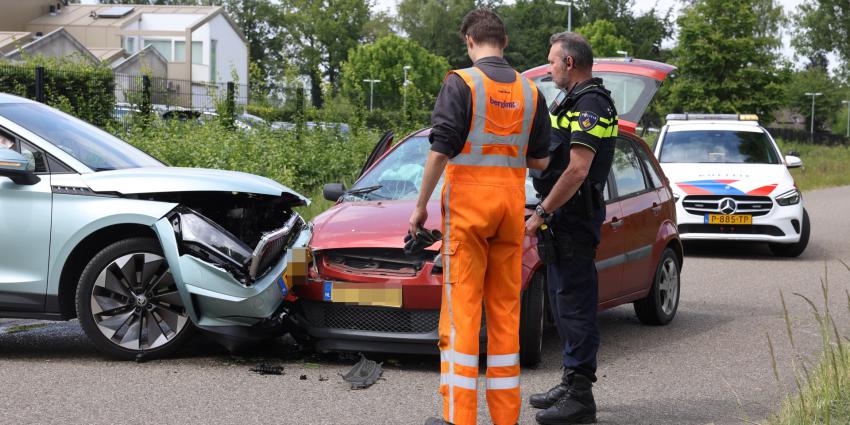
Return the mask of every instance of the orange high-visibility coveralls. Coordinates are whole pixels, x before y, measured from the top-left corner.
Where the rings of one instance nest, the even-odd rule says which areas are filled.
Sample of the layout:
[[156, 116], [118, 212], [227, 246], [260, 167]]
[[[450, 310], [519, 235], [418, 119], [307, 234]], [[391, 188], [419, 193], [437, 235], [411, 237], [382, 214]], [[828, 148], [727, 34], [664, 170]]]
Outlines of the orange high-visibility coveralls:
[[441, 365], [440, 391], [444, 401], [444, 420], [458, 425], [475, 424], [477, 415], [477, 387], [482, 298], [486, 315], [488, 344], [487, 349], [486, 396], [491, 418], [495, 424], [516, 424], [520, 412], [519, 363], [519, 331], [522, 245], [524, 234], [526, 151], [538, 96], [536, 86], [518, 74], [513, 83], [500, 83], [489, 78], [481, 71], [475, 67], [451, 72], [460, 76], [470, 88], [472, 96], [472, 120], [468, 138], [462, 151], [447, 164], [442, 192], [444, 289], [439, 326]]

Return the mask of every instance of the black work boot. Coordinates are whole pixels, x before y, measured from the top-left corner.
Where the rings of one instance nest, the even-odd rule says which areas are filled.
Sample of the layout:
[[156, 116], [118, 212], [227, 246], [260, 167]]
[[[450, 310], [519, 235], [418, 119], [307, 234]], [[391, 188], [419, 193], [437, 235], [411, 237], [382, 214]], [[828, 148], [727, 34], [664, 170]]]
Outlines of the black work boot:
[[539, 424], [548, 425], [587, 424], [596, 422], [596, 406], [592, 392], [592, 383], [588, 377], [578, 374], [574, 374], [571, 378], [570, 386], [564, 396], [560, 399], [551, 407], [536, 414], [536, 419]]
[[426, 420], [425, 425], [451, 425], [451, 423], [443, 420], [443, 419], [432, 417], [430, 417]]
[[564, 371], [561, 382], [546, 392], [531, 395], [528, 402], [535, 408], [542, 409], [546, 409], [552, 406], [561, 398], [565, 395], [569, 387], [571, 376], [575, 373], [569, 369]]

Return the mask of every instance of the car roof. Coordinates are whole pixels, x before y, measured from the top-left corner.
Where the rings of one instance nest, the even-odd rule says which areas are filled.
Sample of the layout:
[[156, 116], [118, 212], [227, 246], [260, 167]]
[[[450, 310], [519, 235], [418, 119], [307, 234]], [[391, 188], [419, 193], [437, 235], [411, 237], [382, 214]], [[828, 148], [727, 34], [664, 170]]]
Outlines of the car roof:
[[[664, 80], [666, 76], [676, 69], [676, 67], [665, 63], [648, 60], [631, 58], [599, 58], [594, 60], [593, 71], [598, 72], [619, 72], [649, 77], [658, 80]], [[528, 78], [534, 78], [548, 74], [549, 65], [545, 64], [529, 69], [521, 74]]]
[[5, 93], [0, 93], [0, 104], [19, 103], [37, 103], [35, 101], [21, 97]]

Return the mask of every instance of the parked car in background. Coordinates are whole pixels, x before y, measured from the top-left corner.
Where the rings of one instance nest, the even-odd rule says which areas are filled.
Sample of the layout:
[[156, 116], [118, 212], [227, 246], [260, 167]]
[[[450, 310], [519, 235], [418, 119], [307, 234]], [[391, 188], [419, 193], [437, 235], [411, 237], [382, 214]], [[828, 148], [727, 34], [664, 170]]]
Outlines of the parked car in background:
[[[161, 117], [165, 120], [177, 120], [183, 122], [196, 120], [203, 123], [204, 122], [218, 118], [218, 113], [213, 111], [207, 111], [188, 109], [171, 109], [162, 112]], [[265, 119], [244, 112], [235, 116], [234, 124], [238, 129], [247, 131], [261, 127], [268, 127], [269, 125]]]
[[[433, 246], [416, 258], [403, 254], [403, 240], [419, 191], [429, 146], [427, 129], [408, 135], [392, 148], [392, 133], [381, 138], [352, 188], [347, 190], [340, 184], [325, 185], [324, 196], [338, 204], [314, 218], [314, 235], [310, 247], [314, 259], [305, 285], [293, 288], [298, 298], [297, 315], [319, 350], [378, 351], [412, 353], [437, 353], [437, 332], [442, 290], [440, 243]], [[614, 162], [605, 193], [607, 213], [596, 261], [600, 279], [600, 310], [631, 302], [641, 322], [664, 325], [674, 318], [678, 306], [682, 249], [676, 226], [672, 190], [647, 145], [634, 134], [635, 124], [672, 66], [648, 61], [616, 62], [603, 60], [596, 63], [593, 73], [603, 77], [613, 90], [613, 97], [626, 103], [617, 105], [621, 117]], [[535, 237], [526, 235], [523, 245], [521, 320], [521, 364], [534, 365], [540, 361], [543, 329], [548, 317], [546, 272], [538, 257]], [[549, 99], [556, 92], [544, 65], [525, 72]], [[429, 203], [427, 228], [440, 228], [439, 190]], [[538, 201], [529, 177], [526, 186], [526, 208], [533, 207]]]
[[0, 316], [68, 321], [76, 316], [88, 337], [104, 353], [124, 359], [164, 356], [179, 348], [196, 328], [211, 332], [229, 347], [239, 340], [275, 335], [284, 312], [283, 297], [289, 292], [285, 277], [292, 257], [311, 237], [311, 229], [292, 208], [310, 202], [305, 197], [274, 181], [254, 175], [229, 171], [170, 167], [104, 131], [43, 104], [0, 93], [0, 136], [13, 142], [0, 147]]
[[678, 225], [683, 240], [724, 240], [766, 242], [776, 256], [795, 257], [803, 253], [810, 238], [810, 221], [803, 204], [803, 198], [788, 169], [802, 166], [801, 158], [790, 154], [783, 157], [776, 143], [766, 129], [759, 125], [757, 116], [732, 114], [670, 114], [655, 145], [655, 153], [665, 172], [671, 179], [676, 200]]

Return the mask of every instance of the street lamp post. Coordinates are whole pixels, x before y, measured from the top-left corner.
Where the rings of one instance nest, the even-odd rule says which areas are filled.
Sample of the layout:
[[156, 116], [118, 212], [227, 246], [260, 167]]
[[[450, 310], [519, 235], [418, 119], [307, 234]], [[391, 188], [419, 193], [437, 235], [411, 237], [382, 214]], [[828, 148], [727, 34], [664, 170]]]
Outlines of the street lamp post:
[[850, 138], [850, 100], [843, 100], [842, 103], [847, 105], [848, 109], [848, 113], [847, 130], [846, 137], [849, 138]]
[[624, 56], [624, 59], [628, 60], [628, 53], [627, 51], [619, 50], [615, 52], [618, 54], [620, 54]]
[[373, 92], [374, 84], [377, 83], [381, 82], [381, 80], [373, 79], [364, 79], [363, 82], [367, 82], [370, 83], [370, 112], [372, 112], [373, 108]]
[[808, 92], [804, 94], [807, 96], [812, 96], [811, 118], [811, 125], [810, 130], [811, 136], [813, 139], [814, 132], [814, 128], [815, 106], [815, 97], [823, 94], [819, 92], [814, 93], [810, 92]]
[[406, 116], [406, 88], [409, 82], [408, 81], [408, 71], [412, 68], [410, 65], [407, 65], [403, 66], [403, 71], [404, 75], [402, 91], [403, 93], [403, 115]]
[[572, 7], [575, 1], [571, 0], [555, 0], [555, 4], [568, 7], [568, 26], [567, 31], [570, 32], [572, 31]]

